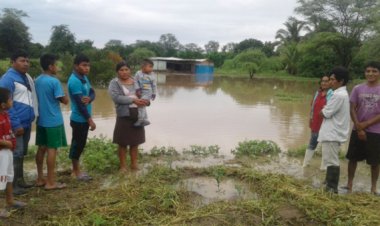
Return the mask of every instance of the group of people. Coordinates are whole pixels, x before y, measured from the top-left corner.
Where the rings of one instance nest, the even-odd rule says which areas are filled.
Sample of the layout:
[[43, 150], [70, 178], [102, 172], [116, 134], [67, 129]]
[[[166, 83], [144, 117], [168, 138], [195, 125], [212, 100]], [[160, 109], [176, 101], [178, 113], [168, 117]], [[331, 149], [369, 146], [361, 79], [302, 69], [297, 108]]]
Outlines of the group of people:
[[[73, 64], [73, 71], [68, 80], [67, 86], [68, 94], [66, 94], [57, 76], [58, 70], [58, 58], [52, 54], [45, 54], [40, 57], [40, 65], [43, 72], [35, 80], [27, 73], [29, 68], [29, 57], [25, 51], [17, 51], [11, 57], [11, 66], [0, 79], [0, 190], [5, 190], [6, 208], [0, 210], [0, 218], [8, 217], [11, 210], [25, 207], [26, 203], [14, 200], [14, 195], [20, 195], [26, 193], [28, 188], [35, 186], [42, 187], [46, 190], [64, 189], [67, 185], [56, 181], [55, 170], [57, 149], [67, 146], [63, 115], [61, 111], [60, 104], [66, 105], [70, 102], [71, 113], [70, 118], [70, 125], [72, 129], [72, 137], [69, 156], [72, 162], [72, 176], [80, 181], [90, 181], [92, 177], [80, 169], [80, 158], [86, 145], [89, 130], [92, 131], [96, 129], [96, 125], [92, 117], [92, 104], [96, 96], [88, 77], [90, 70], [90, 61], [87, 56], [80, 54], [75, 57]], [[141, 70], [132, 78], [130, 66], [123, 61], [117, 64], [116, 69], [117, 76], [109, 83], [109, 93], [115, 104], [117, 118], [112, 142], [118, 144], [118, 154], [120, 161], [120, 172], [127, 172], [126, 155], [128, 146], [131, 159], [131, 170], [137, 170], [138, 145], [145, 143], [145, 133], [144, 126], [151, 124], [148, 120], [145, 107], [150, 105], [151, 101], [156, 98], [156, 80], [153, 74], [153, 62], [146, 58], [142, 63]], [[37, 178], [35, 184], [28, 184], [24, 178], [24, 158], [27, 154], [32, 125], [36, 118], [36, 138], [35, 142], [38, 148], [35, 158], [37, 169]], [[43, 171], [43, 163], [46, 155], [47, 175], [45, 178]]]
[[[72, 176], [81, 181], [90, 181], [92, 177], [80, 169], [80, 158], [85, 148], [89, 130], [96, 130], [96, 125], [92, 117], [92, 104], [96, 96], [88, 77], [90, 70], [90, 61], [88, 57], [80, 54], [75, 57], [73, 64], [73, 71], [67, 82], [68, 95], [66, 94], [57, 76], [58, 71], [57, 58], [54, 54], [45, 54], [39, 59], [43, 73], [34, 80], [28, 73], [29, 59], [26, 52], [20, 50], [11, 56], [11, 68], [0, 78], [0, 190], [6, 190], [6, 209], [0, 210], [0, 217], [8, 217], [10, 209], [23, 208], [27, 203], [14, 200], [13, 195], [24, 194], [28, 188], [34, 186], [43, 187], [47, 190], [64, 189], [66, 184], [57, 182], [55, 174], [56, 157], [58, 148], [67, 146], [64, 123], [60, 105], [70, 103], [71, 110], [70, 123], [72, 130], [72, 137], [69, 156], [72, 162]], [[313, 97], [310, 118], [311, 138], [305, 154], [303, 166], [309, 165], [318, 143], [322, 145], [322, 158], [321, 169], [326, 169], [326, 189], [337, 194], [340, 174], [339, 152], [341, 144], [348, 140], [352, 121], [354, 125], [351, 135], [347, 153], [348, 165], [348, 183], [343, 188], [352, 193], [353, 181], [358, 161], [365, 160], [371, 167], [371, 193], [378, 194], [376, 185], [379, 175], [380, 151], [380, 62], [369, 62], [365, 68], [366, 82], [355, 86], [349, 96], [346, 86], [349, 80], [349, 71], [342, 67], [336, 67], [329, 74], [322, 77], [320, 81], [320, 88]], [[130, 170], [137, 170], [138, 146], [145, 142], [145, 126], [150, 125], [145, 108], [156, 98], [157, 87], [156, 78], [153, 73], [153, 62], [146, 58], [141, 65], [141, 70], [133, 76], [129, 65], [123, 61], [116, 64], [116, 77], [109, 82], [108, 92], [116, 107], [116, 122], [112, 141], [118, 145], [118, 155], [120, 162], [120, 172], [128, 172], [126, 160], [127, 151], [129, 151], [131, 163]], [[24, 157], [27, 153], [32, 124], [36, 118], [36, 144], [38, 148], [35, 158], [37, 169], [37, 178], [35, 184], [28, 184], [24, 178]], [[43, 163], [47, 155], [47, 178], [43, 172]]]
[[[379, 176], [380, 150], [380, 62], [372, 61], [365, 66], [364, 74], [366, 79], [364, 83], [355, 86], [352, 90], [350, 96], [347, 91], [346, 85], [349, 80], [349, 73], [347, 69], [340, 67], [334, 68], [329, 75], [323, 76], [320, 81], [320, 89], [316, 92], [311, 105], [310, 123], [311, 135], [310, 141], [305, 153], [303, 165], [305, 167], [309, 165], [318, 143], [321, 142], [322, 154], [321, 170], [326, 170], [326, 177], [325, 182], [327, 190], [338, 194], [338, 188], [340, 173], [340, 163], [339, 158], [340, 146], [349, 139], [348, 150], [346, 156], [348, 160], [348, 178], [347, 185], [340, 187], [351, 194], [353, 187], [353, 182], [358, 162], [365, 160], [371, 169], [371, 193], [378, 195], [377, 190], [377, 181]], [[350, 136], [351, 120], [353, 123], [353, 128]]]

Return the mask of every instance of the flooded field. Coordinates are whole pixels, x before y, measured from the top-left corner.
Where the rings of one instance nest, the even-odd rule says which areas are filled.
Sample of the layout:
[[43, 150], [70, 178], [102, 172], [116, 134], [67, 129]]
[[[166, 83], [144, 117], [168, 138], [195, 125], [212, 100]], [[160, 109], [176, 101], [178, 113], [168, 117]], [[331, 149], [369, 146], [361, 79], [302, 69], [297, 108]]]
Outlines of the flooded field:
[[[311, 97], [319, 85], [313, 82], [302, 82], [271, 80], [250, 79], [208, 78], [192, 76], [158, 75], [158, 97], [148, 109], [148, 114], [152, 124], [146, 127], [147, 142], [142, 146], [146, 151], [155, 146], [172, 146], [179, 149], [193, 145], [219, 145], [222, 154], [229, 155], [231, 150], [241, 141], [253, 139], [273, 140], [284, 150], [297, 147], [308, 142], [309, 136], [308, 121]], [[97, 125], [96, 131], [90, 132], [90, 136], [98, 136], [103, 135], [111, 139], [115, 121], [115, 114], [113, 104], [109, 97], [106, 89], [96, 89], [97, 97], [94, 103], [94, 118]], [[71, 129], [69, 125], [69, 119], [70, 111], [68, 107], [63, 107], [67, 137], [71, 138]]]

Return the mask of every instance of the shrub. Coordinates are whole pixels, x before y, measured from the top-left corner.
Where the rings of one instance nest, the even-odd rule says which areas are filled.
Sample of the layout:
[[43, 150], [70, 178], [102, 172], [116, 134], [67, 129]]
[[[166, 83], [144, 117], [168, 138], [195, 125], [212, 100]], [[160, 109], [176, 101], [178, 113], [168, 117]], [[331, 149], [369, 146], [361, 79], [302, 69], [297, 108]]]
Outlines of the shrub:
[[272, 141], [268, 141], [264, 140], [260, 141], [261, 140], [251, 140], [247, 141], [239, 142], [238, 146], [233, 150], [232, 149], [232, 153], [236, 156], [235, 157], [247, 156], [252, 157], [256, 157], [265, 155], [276, 154], [280, 152], [281, 152], [281, 150], [278, 146], [277, 144]]
[[109, 140], [102, 136], [98, 137], [90, 138], [87, 143], [84, 154], [83, 161], [84, 165], [88, 171], [93, 171], [99, 173], [109, 173], [118, 169], [119, 161], [116, 152], [117, 146]]
[[306, 148], [307, 150], [308, 145], [302, 145], [302, 146], [295, 148], [288, 149], [287, 154], [288, 156], [293, 157], [304, 157], [305, 153]]
[[160, 156], [176, 156], [180, 154], [175, 150], [175, 148], [170, 146], [168, 147], [160, 147], [154, 146], [150, 151], [151, 156], [157, 157]]
[[203, 156], [216, 155], [219, 153], [220, 147], [217, 145], [208, 146], [208, 147], [196, 145], [191, 145], [189, 149], [186, 149], [186, 147], [183, 151], [184, 154], [198, 155]]

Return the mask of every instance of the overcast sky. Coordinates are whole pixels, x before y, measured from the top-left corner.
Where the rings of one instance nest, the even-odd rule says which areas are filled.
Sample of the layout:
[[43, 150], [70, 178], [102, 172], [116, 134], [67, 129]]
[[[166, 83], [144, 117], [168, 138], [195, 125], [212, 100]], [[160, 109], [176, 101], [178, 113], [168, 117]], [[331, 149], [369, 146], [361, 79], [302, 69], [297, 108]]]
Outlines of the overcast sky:
[[67, 24], [78, 40], [90, 39], [94, 41], [94, 46], [103, 47], [105, 43], [111, 39], [121, 40], [126, 44], [130, 44], [138, 40], [158, 41], [161, 34], [171, 33], [175, 35], [181, 44], [196, 43], [202, 47], [210, 40], [215, 40], [223, 44], [230, 42], [238, 42], [248, 38], [254, 38], [263, 41], [273, 41], [277, 30], [281, 28], [288, 17], [293, 15], [297, 0], [0, 0], [0, 8], [16, 8], [24, 11], [30, 16], [23, 19], [32, 35], [32, 41], [47, 45], [51, 34], [51, 27], [55, 25]]

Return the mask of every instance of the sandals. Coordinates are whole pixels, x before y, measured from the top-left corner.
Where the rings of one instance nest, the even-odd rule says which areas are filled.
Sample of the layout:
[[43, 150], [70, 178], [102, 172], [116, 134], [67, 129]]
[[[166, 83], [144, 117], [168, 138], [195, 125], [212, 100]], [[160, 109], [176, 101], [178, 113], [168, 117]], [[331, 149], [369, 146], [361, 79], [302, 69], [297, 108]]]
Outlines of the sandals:
[[27, 204], [23, 202], [19, 201], [14, 201], [12, 205], [8, 205], [6, 206], [6, 210], [14, 210], [21, 209], [25, 207], [26, 207]]
[[93, 179], [93, 178], [86, 173], [81, 173], [78, 177], [77, 175], [77, 180], [80, 181], [87, 182]]
[[10, 212], [5, 209], [1, 209], [0, 212], [0, 219], [5, 218], [9, 218], [11, 214]]

